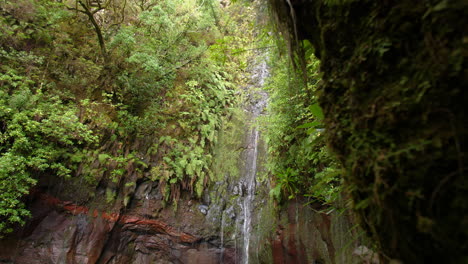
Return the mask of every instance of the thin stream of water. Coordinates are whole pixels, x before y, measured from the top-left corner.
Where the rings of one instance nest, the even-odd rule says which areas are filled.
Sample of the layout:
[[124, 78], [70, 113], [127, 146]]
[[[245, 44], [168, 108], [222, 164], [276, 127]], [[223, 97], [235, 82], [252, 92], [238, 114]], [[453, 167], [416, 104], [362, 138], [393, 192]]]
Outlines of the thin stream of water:
[[[250, 255], [249, 251], [252, 229], [252, 215], [255, 197], [256, 184], [257, 166], [260, 133], [258, 128], [254, 125], [253, 125], [247, 140], [247, 149], [245, 155], [245, 166], [244, 187], [246, 190], [242, 205], [243, 216], [242, 233], [243, 244], [241, 259], [243, 264], [249, 264]], [[253, 101], [250, 106], [247, 106], [250, 116], [252, 124], [254, 124], [256, 120], [262, 113], [267, 103], [268, 96], [264, 91], [257, 89], [262, 87], [268, 75], [268, 68], [265, 60], [253, 68], [254, 72], [252, 76], [253, 84], [249, 89], [249, 95]]]
[[247, 190], [243, 205], [244, 219], [243, 227], [242, 229], [244, 246], [243, 255], [244, 263], [247, 264], [249, 263], [249, 255], [250, 235], [251, 231], [252, 211], [252, 207], [253, 201], [255, 194], [255, 187], [257, 167], [258, 148], [258, 144], [259, 132], [255, 127], [252, 132], [252, 137], [253, 141], [252, 144], [251, 157], [249, 157], [250, 165], [248, 169], [248, 175]]

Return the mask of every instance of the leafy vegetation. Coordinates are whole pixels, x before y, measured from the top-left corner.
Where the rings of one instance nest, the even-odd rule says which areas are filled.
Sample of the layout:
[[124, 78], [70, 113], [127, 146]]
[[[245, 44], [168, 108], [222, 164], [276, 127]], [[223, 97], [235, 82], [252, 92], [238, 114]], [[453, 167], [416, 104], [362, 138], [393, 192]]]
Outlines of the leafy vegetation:
[[466, 153], [467, 129], [466, 86], [468, 81], [466, 71], [467, 62], [466, 29], [468, 9], [464, 1], [428, 1], [416, 3], [412, 1], [389, 2], [384, 4], [373, 1], [313, 1], [297, 3], [270, 0], [283, 33], [290, 41], [291, 53], [302, 61], [298, 65], [302, 67], [305, 63], [301, 40], [309, 40], [313, 45], [315, 55], [321, 60], [322, 82], [319, 88], [318, 101], [323, 108], [327, 142], [344, 168], [344, 182], [361, 225], [377, 244], [386, 262], [393, 258], [408, 263], [437, 262], [452, 263], [467, 263], [468, 222], [464, 220], [468, 212], [467, 200]]
[[[29, 215], [21, 199], [37, 181], [37, 176], [45, 173], [52, 174], [62, 177], [70, 177], [71, 171], [67, 165], [71, 162], [71, 153], [79, 151], [82, 147], [97, 142], [98, 138], [85, 124], [79, 122], [76, 105], [64, 103], [58, 96], [46, 96], [34, 79], [35, 68], [42, 63], [42, 58], [26, 52], [9, 52], [1, 50], [0, 57], [4, 63], [1, 67], [0, 81], [2, 85], [0, 92], [0, 182], [0, 231], [11, 231], [11, 224], [24, 223], [24, 217]], [[28, 66], [32, 68], [28, 73], [21, 69]]]
[[[238, 88], [248, 83], [246, 71], [250, 50], [274, 46], [266, 31], [264, 47], [258, 47], [254, 39], [254, 13], [251, 6], [234, 1], [196, 0], [3, 0], [0, 6], [0, 234], [11, 232], [16, 225], [23, 224], [29, 215], [25, 199], [33, 187], [46, 177], [52, 183], [67, 179], [68, 190], [58, 195], [72, 198], [79, 204], [104, 200], [118, 209], [128, 205], [130, 195], [141, 181], [156, 181], [165, 203], [176, 202], [184, 191], [193, 198], [200, 198], [212, 179], [220, 177], [212, 167], [214, 156], [223, 159], [223, 153], [215, 153], [219, 132], [234, 114], [236, 105], [242, 95]], [[397, 258], [409, 263], [434, 262], [466, 263], [468, 246], [466, 154], [467, 128], [467, 39], [465, 31], [468, 16], [466, 3], [462, 1], [387, 2], [346, 0], [287, 1], [270, 0], [279, 27], [289, 44], [278, 38], [280, 48], [270, 53], [271, 77], [266, 88], [270, 94], [269, 116], [265, 118], [269, 157], [268, 170], [276, 183], [270, 194], [280, 202], [300, 196], [331, 206], [343, 189], [350, 196], [362, 226], [389, 258]], [[232, 158], [223, 165], [234, 167]], [[228, 139], [226, 145], [235, 145]]]
[[276, 186], [269, 193], [280, 202], [283, 198], [290, 199], [301, 196], [330, 205], [337, 199], [340, 193], [340, 171], [338, 163], [330, 154], [324, 142], [323, 113], [316, 100], [317, 87], [320, 82], [318, 71], [319, 61], [311, 54], [311, 50], [307, 50], [309, 56], [307, 60], [307, 72], [309, 77], [306, 83], [302, 78], [300, 72], [294, 69], [289, 62], [289, 58], [281, 57], [276, 53], [271, 54], [272, 68], [271, 79], [266, 88], [270, 95], [269, 115], [266, 120], [267, 131], [266, 135], [268, 146], [268, 169], [274, 177]]
[[[128, 203], [128, 195], [135, 190], [137, 180], [141, 179], [157, 181], [166, 203], [176, 202], [183, 191], [188, 191], [196, 197], [200, 197], [212, 178], [212, 160], [219, 130], [230, 115], [239, 95], [235, 88], [244, 82], [246, 56], [242, 51], [249, 41], [251, 34], [241, 35], [254, 27], [248, 22], [241, 22], [242, 30], [235, 22], [247, 18], [239, 4], [221, 8], [216, 1], [147, 0], [141, 1], [85, 1], [21, 0], [0, 2], [0, 87], [0, 187], [0, 233], [10, 232], [15, 224], [22, 224], [29, 214], [23, 200], [33, 186], [44, 177], [56, 176], [70, 178], [67, 185], [72, 186], [60, 195], [86, 201], [103, 199], [110, 203]], [[100, 187], [104, 194], [97, 191]]]

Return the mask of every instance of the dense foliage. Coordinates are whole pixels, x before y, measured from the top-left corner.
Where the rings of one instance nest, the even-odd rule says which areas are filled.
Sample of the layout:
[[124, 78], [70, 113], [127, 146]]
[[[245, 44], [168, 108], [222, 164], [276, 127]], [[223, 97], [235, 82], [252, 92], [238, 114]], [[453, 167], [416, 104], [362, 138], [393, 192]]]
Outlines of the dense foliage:
[[[11, 224], [24, 223], [24, 218], [29, 215], [21, 199], [37, 181], [38, 177], [42, 174], [55, 174], [60, 177], [70, 177], [72, 171], [68, 166], [71, 162], [71, 154], [79, 151], [89, 144], [97, 142], [97, 138], [86, 124], [79, 122], [77, 105], [56, 94], [47, 92], [55, 85], [45, 75], [48, 62], [44, 54], [39, 52], [35, 53], [28, 50], [29, 45], [35, 45], [39, 42], [50, 40], [51, 34], [45, 33], [43, 27], [54, 22], [55, 17], [46, 17], [47, 12], [43, 9], [32, 10], [32, 3], [5, 3], [2, 9], [2, 32], [0, 36], [0, 56], [1, 60], [0, 71], [0, 155], [0, 232], [11, 231]], [[21, 4], [26, 4], [23, 12]]]
[[327, 141], [345, 169], [344, 182], [354, 202], [354, 207], [362, 226], [378, 245], [385, 259], [396, 258], [408, 263], [436, 262], [453, 263], [467, 263], [468, 231], [467, 213], [468, 185], [466, 174], [467, 152], [467, 75], [468, 58], [466, 30], [468, 7], [465, 1], [313, 1], [294, 3], [287, 1], [271, 0], [278, 21], [285, 34], [290, 40], [292, 53], [303, 58], [300, 47], [303, 39], [310, 40], [321, 63], [323, 75], [318, 101], [324, 110]]
[[240, 34], [252, 29], [252, 24], [244, 23], [242, 30], [232, 21], [246, 19], [241, 9], [233, 5], [221, 9], [217, 1], [146, 0], [142, 1], [119, 0], [87, 1], [20, 0], [0, 2], [0, 117], [0, 233], [11, 231], [13, 224], [23, 223], [28, 214], [22, 199], [43, 176], [58, 182], [60, 177], [70, 178], [67, 190], [58, 194], [78, 202], [98, 200], [127, 205], [129, 194], [134, 191], [138, 180], [157, 180], [165, 202], [177, 201], [182, 191], [186, 191], [199, 198], [213, 176], [211, 165], [218, 129], [229, 116], [237, 95], [233, 83], [242, 84], [246, 59], [242, 52], [249, 36]]
[[321, 204], [332, 205], [340, 195], [340, 170], [337, 162], [330, 154], [324, 142], [323, 114], [317, 102], [317, 87], [320, 82], [318, 71], [319, 62], [312, 54], [310, 48], [308, 52], [307, 65], [308, 81], [304, 81], [301, 74], [291, 64], [286, 56], [279, 55], [285, 53], [284, 48], [281, 42], [276, 52], [271, 52], [271, 77], [269, 82], [266, 86], [270, 96], [269, 113], [266, 119], [266, 138], [268, 146], [268, 165], [269, 173], [273, 175], [275, 186], [271, 191], [271, 195], [278, 200], [295, 198], [296, 196], [305, 197], [311, 202], [317, 201]]

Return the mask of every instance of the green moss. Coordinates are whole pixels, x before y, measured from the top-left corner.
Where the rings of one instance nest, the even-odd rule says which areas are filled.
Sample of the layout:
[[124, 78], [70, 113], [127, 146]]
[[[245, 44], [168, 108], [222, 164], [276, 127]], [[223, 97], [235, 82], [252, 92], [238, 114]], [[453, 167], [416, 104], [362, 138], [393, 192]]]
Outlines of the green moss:
[[[314, 45], [316, 54], [321, 60], [323, 79], [319, 101], [324, 110], [328, 144], [338, 156], [345, 169], [345, 182], [354, 202], [354, 206], [364, 228], [388, 257], [400, 259], [407, 263], [433, 262], [460, 263], [466, 260], [468, 248], [468, 223], [465, 219], [468, 214], [468, 180], [466, 176], [467, 150], [468, 96], [467, 51], [465, 27], [468, 22], [468, 7], [463, 1], [427, 1], [423, 2], [405, 1], [392, 2], [356, 1], [330, 5], [330, 1], [316, 1], [295, 8], [298, 39], [309, 39]], [[273, 1], [283, 24], [290, 27], [292, 23], [280, 9], [281, 1]]]
[[227, 174], [230, 179], [238, 179], [240, 176], [240, 166], [239, 162], [241, 153], [243, 149], [242, 144], [245, 136], [246, 130], [242, 122], [245, 118], [244, 114], [240, 108], [234, 109], [229, 117], [223, 119], [214, 153], [213, 169], [212, 167], [214, 176], [217, 181], [224, 181]]

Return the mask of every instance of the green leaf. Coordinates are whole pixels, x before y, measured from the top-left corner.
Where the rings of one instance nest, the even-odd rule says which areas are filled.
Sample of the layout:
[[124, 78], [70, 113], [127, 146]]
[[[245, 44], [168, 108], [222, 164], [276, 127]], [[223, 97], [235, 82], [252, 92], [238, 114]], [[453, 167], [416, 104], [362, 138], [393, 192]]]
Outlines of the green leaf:
[[173, 184], [177, 183], [178, 179], [177, 178], [174, 178], [170, 179], [169, 183], [172, 184]]
[[323, 120], [324, 119], [324, 115], [322, 110], [318, 103], [316, 103], [310, 106], [309, 107], [310, 112], [319, 120]]
[[105, 162], [106, 160], [110, 158], [110, 155], [103, 153], [105, 154], [99, 154], [98, 159], [101, 164]]
[[321, 122], [320, 122], [316, 120], [316, 121], [311, 122], [307, 123], [304, 124], [297, 127], [297, 128], [301, 129], [306, 128], [315, 128], [320, 125], [321, 125]]

